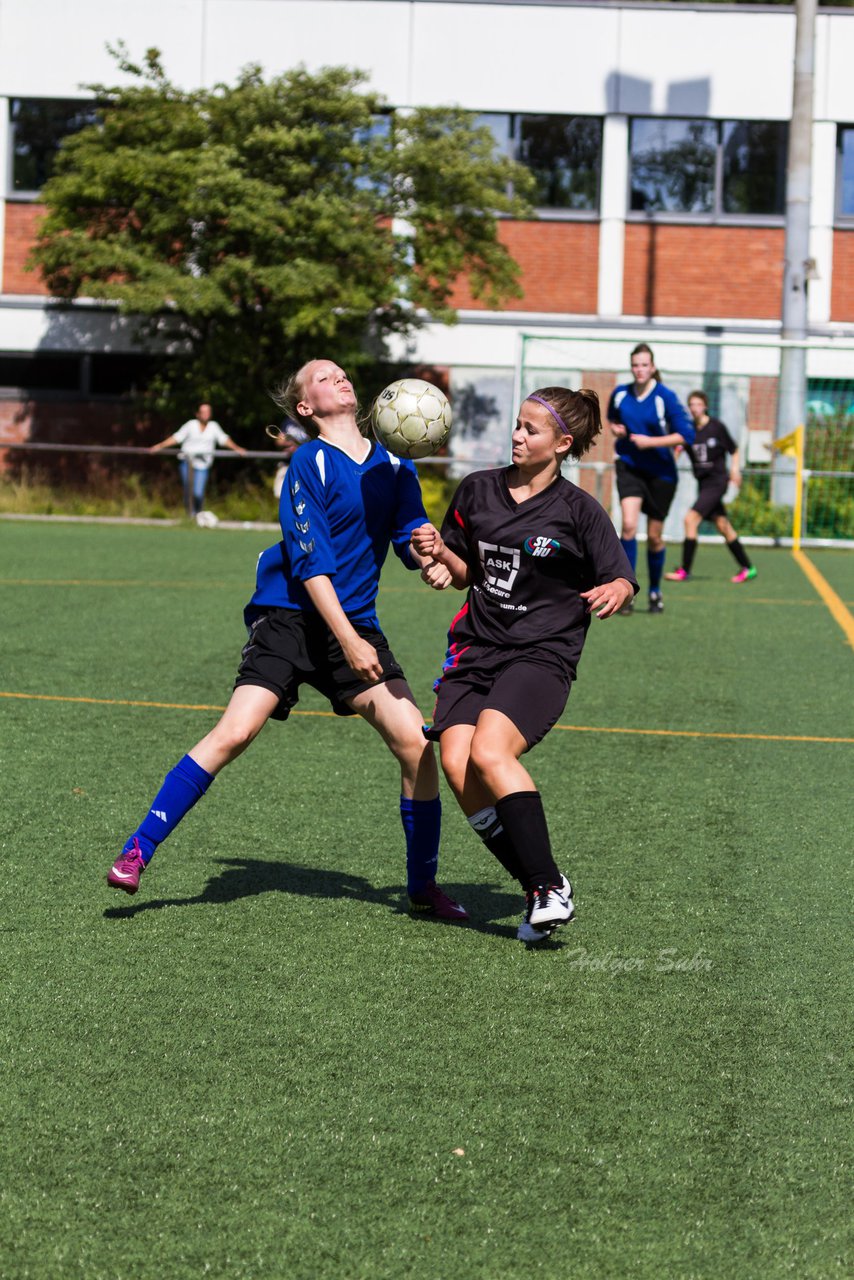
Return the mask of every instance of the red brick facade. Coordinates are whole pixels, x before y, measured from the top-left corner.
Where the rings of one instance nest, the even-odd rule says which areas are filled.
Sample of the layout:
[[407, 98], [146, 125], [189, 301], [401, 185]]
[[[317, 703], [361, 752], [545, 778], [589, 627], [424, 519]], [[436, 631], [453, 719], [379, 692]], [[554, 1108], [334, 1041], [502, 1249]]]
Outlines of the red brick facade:
[[[503, 310], [595, 315], [597, 311], [598, 279], [599, 227], [595, 222], [506, 222], [499, 227], [500, 239], [521, 268], [520, 283], [524, 293], [522, 299], [512, 299], [503, 305]], [[452, 306], [462, 309], [486, 309], [483, 302], [473, 298], [465, 282], [460, 281], [452, 296]]]
[[2, 292], [9, 294], [47, 295], [48, 291], [38, 273], [26, 271], [24, 265], [35, 238], [37, 223], [46, 211], [42, 204], [7, 202], [5, 208], [5, 229]]
[[831, 320], [837, 322], [854, 322], [854, 230], [834, 230], [833, 243], [833, 259], [831, 305]]
[[[629, 222], [625, 229], [623, 313], [630, 316], [661, 317], [679, 316], [742, 319], [779, 319], [785, 233], [782, 228], [701, 226]], [[520, 266], [523, 297], [504, 303], [503, 310], [595, 316], [598, 309], [599, 224], [594, 222], [505, 222], [500, 225], [499, 236]], [[25, 270], [25, 262], [35, 239], [37, 223], [46, 211], [41, 203], [6, 202], [2, 293], [46, 296], [48, 291], [37, 273]], [[854, 323], [854, 231], [834, 231], [831, 319], [835, 322]], [[461, 280], [452, 294], [451, 304], [460, 309], [485, 310], [484, 302], [473, 298], [465, 280]]]
[[623, 309], [625, 315], [707, 317], [741, 319], [779, 319], [784, 261], [784, 232], [783, 228], [669, 225], [661, 223], [626, 224]]

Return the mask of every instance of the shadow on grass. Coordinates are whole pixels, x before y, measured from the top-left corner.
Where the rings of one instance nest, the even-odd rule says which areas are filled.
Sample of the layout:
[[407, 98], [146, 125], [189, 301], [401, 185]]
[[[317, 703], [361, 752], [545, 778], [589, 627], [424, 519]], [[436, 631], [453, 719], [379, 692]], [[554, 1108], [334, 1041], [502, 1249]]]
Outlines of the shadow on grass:
[[[405, 892], [398, 886], [377, 887], [363, 877], [336, 870], [314, 868], [286, 862], [255, 859], [218, 859], [223, 870], [211, 878], [200, 894], [184, 898], [157, 898], [104, 910], [104, 918], [110, 920], [131, 919], [143, 912], [173, 907], [221, 904], [266, 893], [277, 892], [323, 899], [355, 899], [384, 907], [400, 915], [408, 914]], [[463, 902], [470, 914], [467, 924], [480, 932], [515, 938], [516, 926], [492, 923], [521, 910], [521, 892], [496, 890], [487, 884], [465, 884], [443, 885], [453, 897]], [[413, 913], [412, 920], [419, 924], [461, 926], [425, 914]]]

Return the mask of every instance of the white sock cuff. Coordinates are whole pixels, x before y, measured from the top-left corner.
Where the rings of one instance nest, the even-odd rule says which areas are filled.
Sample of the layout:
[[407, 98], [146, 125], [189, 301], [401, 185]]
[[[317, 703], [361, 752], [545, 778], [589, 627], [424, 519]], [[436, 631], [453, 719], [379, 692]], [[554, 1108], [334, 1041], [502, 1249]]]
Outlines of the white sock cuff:
[[474, 831], [480, 835], [487, 833], [494, 824], [498, 821], [497, 813], [494, 806], [489, 806], [483, 808], [474, 814], [468, 817], [468, 821]]

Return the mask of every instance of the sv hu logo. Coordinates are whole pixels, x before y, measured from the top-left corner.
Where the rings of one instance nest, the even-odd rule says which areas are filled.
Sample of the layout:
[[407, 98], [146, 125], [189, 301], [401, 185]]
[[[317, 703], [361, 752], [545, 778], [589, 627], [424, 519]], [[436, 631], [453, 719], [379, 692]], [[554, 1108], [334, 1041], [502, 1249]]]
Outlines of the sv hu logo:
[[537, 557], [545, 557], [555, 555], [560, 549], [560, 545], [557, 540], [541, 535], [529, 537], [524, 544], [524, 549], [527, 554]]

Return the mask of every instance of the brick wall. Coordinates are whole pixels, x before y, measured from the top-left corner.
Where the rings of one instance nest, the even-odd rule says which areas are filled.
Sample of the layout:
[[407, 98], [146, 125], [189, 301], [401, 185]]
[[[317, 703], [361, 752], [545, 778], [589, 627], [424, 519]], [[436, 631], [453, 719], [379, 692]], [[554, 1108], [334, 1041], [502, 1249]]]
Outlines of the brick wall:
[[[522, 299], [511, 299], [500, 309], [593, 315], [597, 312], [599, 224], [591, 222], [506, 222], [500, 223], [499, 237], [521, 268]], [[463, 279], [452, 294], [452, 306], [464, 309], [485, 309], [484, 303], [473, 298]]]
[[770, 376], [754, 376], [749, 379], [749, 388], [747, 412], [747, 428], [753, 430], [773, 430], [776, 422], [778, 387], [778, 378]]
[[3, 449], [3, 443], [36, 443], [144, 446], [164, 438], [169, 429], [163, 421], [150, 421], [128, 401], [112, 400], [89, 401], [81, 399], [66, 400], [59, 396], [9, 397], [0, 398], [0, 472], [15, 477], [33, 471], [53, 482], [84, 486], [113, 471], [133, 471], [154, 475], [157, 469], [155, 462], [140, 455], [118, 455], [35, 450]]
[[7, 201], [5, 209], [5, 231], [2, 291], [9, 294], [47, 295], [48, 291], [38, 274], [24, 269], [26, 259], [35, 239], [36, 224], [46, 211], [43, 205]]
[[854, 230], [834, 230], [833, 243], [833, 268], [831, 302], [831, 320], [839, 322], [854, 322]]
[[659, 223], [626, 224], [623, 310], [626, 315], [657, 316], [698, 316], [756, 319], [779, 319], [784, 257], [784, 232], [783, 228], [668, 225]]

